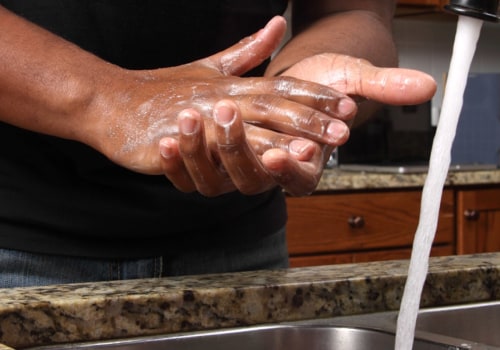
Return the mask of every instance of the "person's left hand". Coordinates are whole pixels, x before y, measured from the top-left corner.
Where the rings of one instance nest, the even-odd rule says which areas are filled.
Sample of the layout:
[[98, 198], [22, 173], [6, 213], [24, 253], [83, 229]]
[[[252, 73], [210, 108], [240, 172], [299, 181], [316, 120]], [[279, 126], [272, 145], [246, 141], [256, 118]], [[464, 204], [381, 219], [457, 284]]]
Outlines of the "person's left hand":
[[[295, 64], [280, 74], [284, 76], [288, 76], [317, 83], [328, 86], [357, 100], [370, 100], [384, 104], [399, 105], [412, 105], [425, 102], [432, 98], [437, 88], [436, 83], [430, 75], [416, 70], [400, 68], [386, 68], [376, 67], [366, 60], [345, 55], [330, 53], [324, 53], [307, 58]], [[324, 160], [333, 151], [334, 147], [323, 145], [322, 150]], [[369, 116], [373, 113], [373, 106], [366, 106]], [[358, 112], [366, 114], [360, 107]], [[361, 119], [366, 119], [367, 115], [363, 115]]]
[[400, 68], [386, 68], [376, 67], [364, 59], [332, 53], [315, 55], [298, 62], [279, 75], [292, 77], [317, 83], [328, 86], [342, 93], [355, 97], [372, 100], [391, 105], [410, 105], [422, 103], [431, 99], [436, 90], [436, 83], [430, 75], [416, 70]]

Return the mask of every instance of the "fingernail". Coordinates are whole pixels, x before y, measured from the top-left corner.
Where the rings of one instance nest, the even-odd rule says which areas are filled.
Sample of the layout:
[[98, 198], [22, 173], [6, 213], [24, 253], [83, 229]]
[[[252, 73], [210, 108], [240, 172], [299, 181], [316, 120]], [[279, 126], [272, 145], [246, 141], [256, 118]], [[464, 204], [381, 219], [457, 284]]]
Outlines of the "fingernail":
[[180, 118], [180, 130], [182, 134], [190, 135], [191, 134], [195, 133], [198, 129], [199, 128], [198, 124], [198, 120], [197, 120], [190, 115], [182, 115], [181, 113]]
[[164, 143], [160, 145], [160, 153], [162, 157], [166, 159], [170, 159], [174, 156], [174, 152], [172, 147], [168, 144]]
[[335, 143], [340, 141], [344, 139], [348, 133], [349, 131], [347, 125], [341, 122], [330, 122], [327, 128], [326, 132], [329, 139], [330, 140]]
[[337, 107], [340, 114], [344, 116], [354, 113], [357, 107], [355, 102], [352, 100], [348, 98], [344, 98], [339, 101], [339, 102]]
[[216, 121], [219, 125], [226, 126], [232, 123], [235, 118], [235, 113], [234, 109], [229, 107], [225, 105], [221, 105], [216, 108], [215, 107], [214, 116]]
[[303, 140], [294, 140], [290, 142], [289, 146], [289, 150], [292, 154], [299, 155], [303, 153], [309, 148], [310, 144], [310, 142]]

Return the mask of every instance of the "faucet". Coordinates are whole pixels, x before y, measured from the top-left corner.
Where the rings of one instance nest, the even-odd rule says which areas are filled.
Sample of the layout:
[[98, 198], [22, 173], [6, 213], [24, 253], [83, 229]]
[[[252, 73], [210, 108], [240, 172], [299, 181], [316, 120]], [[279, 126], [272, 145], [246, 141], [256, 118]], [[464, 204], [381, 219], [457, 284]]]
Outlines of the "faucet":
[[497, 14], [499, 2], [498, 0], [451, 0], [449, 4], [444, 6], [445, 10], [455, 14], [468, 16], [477, 18], [483, 20], [493, 22], [498, 22], [499, 18]]

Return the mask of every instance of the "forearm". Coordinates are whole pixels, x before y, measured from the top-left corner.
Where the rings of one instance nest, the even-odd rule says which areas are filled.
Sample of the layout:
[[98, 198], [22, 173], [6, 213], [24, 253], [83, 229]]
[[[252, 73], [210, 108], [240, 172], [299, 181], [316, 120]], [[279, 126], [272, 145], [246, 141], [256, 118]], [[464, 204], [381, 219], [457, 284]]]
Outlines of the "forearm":
[[90, 105], [96, 102], [95, 97], [96, 88], [104, 83], [102, 79], [106, 76], [108, 71], [116, 68], [57, 36], [19, 17], [0, 7], [0, 88], [0, 121], [30, 130], [85, 142], [91, 130], [87, 129], [93, 125], [87, 113]]
[[334, 14], [322, 19], [299, 33], [290, 40], [273, 60], [268, 68], [267, 75], [277, 75], [299, 61], [310, 56], [327, 52], [343, 54], [355, 57], [364, 58], [376, 66], [397, 66], [397, 52], [392, 37], [391, 28], [373, 13], [365, 11], [353, 11]]

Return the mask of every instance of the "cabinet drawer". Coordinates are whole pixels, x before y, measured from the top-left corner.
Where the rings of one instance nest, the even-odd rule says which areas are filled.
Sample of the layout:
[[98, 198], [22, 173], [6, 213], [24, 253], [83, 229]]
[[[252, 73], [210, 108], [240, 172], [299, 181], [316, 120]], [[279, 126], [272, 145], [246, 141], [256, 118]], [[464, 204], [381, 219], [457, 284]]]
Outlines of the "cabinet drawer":
[[425, 6], [439, 6], [443, 3], [442, 2], [441, 0], [399, 0], [397, 1], [398, 5], [406, 5]]
[[[368, 251], [348, 253], [340, 253], [306, 256], [294, 256], [290, 257], [290, 267], [299, 267], [325, 265], [366, 262], [375, 261], [409, 259], [411, 256], [411, 248], [405, 248], [403, 249], [399, 249], [375, 251]], [[455, 254], [455, 251], [453, 245], [447, 245], [443, 246], [434, 246], [431, 251], [431, 256], [447, 256]]]
[[[400, 191], [368, 193], [332, 194], [318, 194], [305, 197], [287, 197], [287, 201], [289, 217], [287, 228], [288, 247], [290, 255], [308, 254], [401, 247], [411, 246], [418, 223], [420, 208], [421, 190], [413, 191]], [[444, 190], [437, 233], [435, 239], [435, 243], [454, 243], [454, 213], [453, 192], [449, 190]]]

